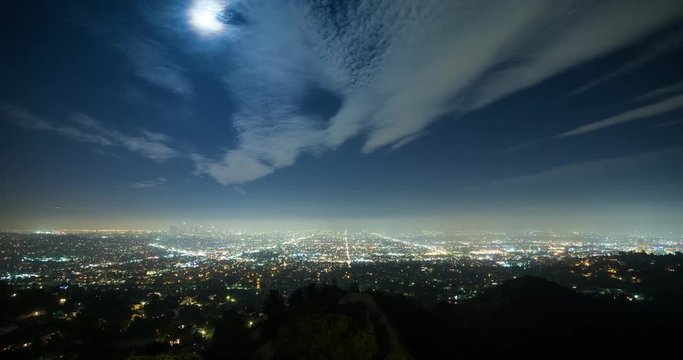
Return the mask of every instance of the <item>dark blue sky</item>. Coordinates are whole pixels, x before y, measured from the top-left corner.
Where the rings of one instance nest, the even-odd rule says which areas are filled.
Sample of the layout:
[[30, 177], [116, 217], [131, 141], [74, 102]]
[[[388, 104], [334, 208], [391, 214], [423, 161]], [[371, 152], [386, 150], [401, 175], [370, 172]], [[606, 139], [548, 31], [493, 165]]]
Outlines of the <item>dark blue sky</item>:
[[305, 227], [507, 228], [682, 230], [683, 214], [683, 1], [518, 2], [377, 0], [373, 1], [303, 1], [199, 0], [195, 1], [13, 1], [0, 4], [0, 229], [86, 228], [159, 228], [183, 220], [244, 228]]

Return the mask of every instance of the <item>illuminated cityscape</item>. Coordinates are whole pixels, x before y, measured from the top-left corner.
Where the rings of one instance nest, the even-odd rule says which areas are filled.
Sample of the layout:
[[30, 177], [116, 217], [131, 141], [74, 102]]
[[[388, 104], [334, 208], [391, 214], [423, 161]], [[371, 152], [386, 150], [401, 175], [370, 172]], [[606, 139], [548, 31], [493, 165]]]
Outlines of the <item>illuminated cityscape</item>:
[[410, 360], [511, 358], [515, 359], [672, 357], [683, 329], [683, 0], [147, 0], [143, 1], [17, 0], [0, 2], [0, 360]]
[[355, 281], [363, 288], [392, 291], [413, 297], [422, 296], [439, 302], [472, 294], [484, 287], [495, 285], [510, 277], [562, 263], [567, 266], [566, 273], [556, 279], [575, 289], [580, 285], [583, 290], [595, 286], [590, 280], [607, 276], [613, 280], [611, 288], [634, 288], [640, 281], [637, 273], [627, 269], [612, 272], [612, 267], [590, 267], [591, 261], [632, 252], [663, 255], [683, 252], [683, 236], [671, 234], [632, 234], [524, 232], [520, 233], [474, 232], [448, 233], [427, 231], [391, 234], [360, 232], [309, 231], [305, 232], [239, 232], [221, 231], [211, 228], [174, 226], [166, 232], [82, 231], [77, 233], [55, 232], [2, 234], [2, 278], [24, 288], [66, 285], [107, 288], [136, 287], [166, 294], [183, 289], [194, 289], [218, 282], [221, 288], [242, 290], [257, 296], [266, 289], [294, 290], [312, 283], [338, 283], [346, 285]]
[[[311, 230], [298, 232], [282, 231], [254, 232], [221, 230], [217, 228], [182, 224], [160, 232], [111, 230], [47, 231], [0, 234], [1, 279], [11, 285], [10, 305], [38, 292], [42, 298], [23, 310], [10, 326], [1, 329], [8, 335], [0, 351], [13, 353], [34, 347], [59, 349], [70, 330], [47, 330], [66, 322], [80, 321], [102, 297], [116, 294], [123, 343], [143, 325], [156, 327], [153, 333], [142, 332], [144, 341], [155, 341], [166, 348], [201, 353], [211, 344], [216, 325], [212, 320], [227, 308], [240, 309], [246, 329], [266, 326], [268, 315], [260, 307], [277, 288], [285, 298], [313, 285], [396, 294], [428, 307], [443, 303], [455, 305], [473, 300], [509, 279], [532, 275], [546, 278], [582, 294], [632, 303], [647, 303], [663, 291], [675, 290], [683, 278], [683, 238], [680, 234], [568, 232], [445, 232], [423, 231], [391, 233]], [[46, 324], [41, 338], [28, 341], [14, 330], [29, 324]], [[11, 334], [20, 335], [13, 343]]]

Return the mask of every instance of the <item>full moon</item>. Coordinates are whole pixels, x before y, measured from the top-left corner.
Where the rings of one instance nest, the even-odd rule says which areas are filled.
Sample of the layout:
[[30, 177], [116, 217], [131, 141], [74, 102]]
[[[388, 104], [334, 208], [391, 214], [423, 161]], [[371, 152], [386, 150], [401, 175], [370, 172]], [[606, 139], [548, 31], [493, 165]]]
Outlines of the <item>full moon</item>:
[[224, 10], [224, 1], [218, 0], [195, 0], [192, 4], [188, 11], [189, 24], [201, 35], [207, 36], [219, 33], [223, 31], [226, 25], [220, 20], [220, 15]]

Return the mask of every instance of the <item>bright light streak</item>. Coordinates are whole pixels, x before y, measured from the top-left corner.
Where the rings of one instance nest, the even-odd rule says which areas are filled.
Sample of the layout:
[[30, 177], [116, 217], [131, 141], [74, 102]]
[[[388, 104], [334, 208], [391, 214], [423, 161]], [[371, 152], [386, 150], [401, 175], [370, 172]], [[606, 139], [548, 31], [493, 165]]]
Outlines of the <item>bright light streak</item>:
[[223, 31], [226, 25], [221, 21], [220, 16], [225, 7], [225, 2], [221, 0], [195, 0], [189, 8], [188, 13], [189, 22], [200, 35], [207, 36], [217, 34]]

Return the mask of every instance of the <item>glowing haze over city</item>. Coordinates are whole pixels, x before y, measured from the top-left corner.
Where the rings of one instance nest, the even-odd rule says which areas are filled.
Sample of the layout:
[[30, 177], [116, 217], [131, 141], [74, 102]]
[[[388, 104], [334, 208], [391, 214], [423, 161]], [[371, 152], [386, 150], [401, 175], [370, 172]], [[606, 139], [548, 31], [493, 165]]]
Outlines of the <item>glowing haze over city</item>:
[[[421, 359], [499, 345], [501, 349], [525, 336], [549, 347], [548, 336], [587, 346], [604, 330], [624, 339], [649, 325], [662, 338], [683, 329], [683, 119], [683, 0], [536, 1], [338, 0], [38, 1], [3, 1], [0, 8], [0, 305], [8, 311], [0, 320], [0, 357], [34, 358], [215, 359]], [[569, 310], [558, 316], [549, 304]]]

